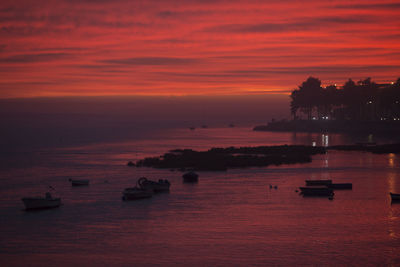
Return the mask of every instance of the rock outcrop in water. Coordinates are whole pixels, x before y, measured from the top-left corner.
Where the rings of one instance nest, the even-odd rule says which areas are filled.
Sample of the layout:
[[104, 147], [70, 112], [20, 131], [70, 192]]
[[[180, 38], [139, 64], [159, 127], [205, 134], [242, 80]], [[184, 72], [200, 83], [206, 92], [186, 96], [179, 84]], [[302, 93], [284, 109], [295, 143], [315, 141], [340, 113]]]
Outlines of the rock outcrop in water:
[[205, 151], [196, 151], [189, 149], [181, 149], [173, 150], [159, 157], [149, 157], [136, 162], [137, 167], [171, 168], [183, 170], [201, 170], [224, 171], [230, 168], [264, 167], [270, 165], [290, 164], [311, 162], [311, 156], [317, 154], [322, 154], [326, 152], [325, 148], [321, 147], [301, 146], [292, 146], [285, 145], [281, 146], [240, 147], [240, 148], [231, 147], [225, 148], [215, 148]]

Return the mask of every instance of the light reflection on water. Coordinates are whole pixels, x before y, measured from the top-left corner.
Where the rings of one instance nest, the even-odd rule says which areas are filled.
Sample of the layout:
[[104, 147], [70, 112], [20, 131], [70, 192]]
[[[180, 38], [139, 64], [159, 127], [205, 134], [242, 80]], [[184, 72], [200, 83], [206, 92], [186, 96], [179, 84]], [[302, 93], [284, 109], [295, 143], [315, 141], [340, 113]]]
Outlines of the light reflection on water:
[[[127, 161], [161, 154], [173, 148], [190, 148], [202, 150], [215, 146], [229, 146], [289, 144], [309, 144], [323, 142], [321, 135], [305, 134], [253, 132], [248, 128], [225, 129], [202, 129], [191, 132], [186, 129], [166, 131], [157, 138], [98, 144], [69, 148], [44, 150], [35, 154], [35, 163], [28, 167], [1, 170], [0, 209], [2, 216], [0, 223], [0, 256], [7, 265], [21, 265], [27, 262], [35, 266], [112, 265], [128, 266], [175, 265], [213, 266], [286, 265], [396, 265], [400, 263], [400, 205], [391, 204], [388, 192], [400, 192], [399, 167], [396, 155], [376, 155], [368, 153], [331, 151], [327, 154], [314, 156], [313, 163], [230, 170], [226, 172], [201, 172], [199, 184], [182, 184], [181, 172], [143, 168], [132, 168], [125, 165]], [[133, 185], [141, 175], [153, 179], [168, 179], [172, 182], [171, 193], [157, 195], [150, 199], [127, 202], [121, 201], [121, 189]], [[323, 198], [304, 198], [295, 193], [296, 188], [304, 184], [304, 179], [332, 179], [337, 182], [353, 182], [353, 191], [336, 191], [334, 201]], [[44, 193], [50, 183], [56, 189], [56, 193], [63, 199], [64, 205], [58, 209], [35, 212], [23, 212], [20, 198], [27, 195]], [[92, 180], [89, 187], [72, 188], [67, 181], [70, 177], [86, 178]], [[352, 139], [339, 135], [329, 135], [329, 144], [352, 143]], [[269, 184], [277, 185], [278, 189], [269, 189]]]

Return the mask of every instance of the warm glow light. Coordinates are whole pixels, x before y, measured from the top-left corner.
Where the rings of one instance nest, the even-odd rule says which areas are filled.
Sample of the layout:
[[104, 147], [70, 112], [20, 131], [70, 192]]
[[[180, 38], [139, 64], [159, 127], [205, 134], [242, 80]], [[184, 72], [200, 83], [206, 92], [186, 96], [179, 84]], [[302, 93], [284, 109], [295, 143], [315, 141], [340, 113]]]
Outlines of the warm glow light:
[[322, 146], [326, 147], [329, 146], [329, 136], [324, 134], [323, 133], [321, 137], [322, 139]]

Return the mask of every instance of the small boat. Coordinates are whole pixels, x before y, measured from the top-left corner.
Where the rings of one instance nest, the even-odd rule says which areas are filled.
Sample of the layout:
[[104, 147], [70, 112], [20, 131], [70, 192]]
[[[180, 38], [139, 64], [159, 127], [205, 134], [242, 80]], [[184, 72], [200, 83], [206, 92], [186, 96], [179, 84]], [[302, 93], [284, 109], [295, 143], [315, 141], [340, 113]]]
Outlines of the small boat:
[[137, 183], [141, 189], [150, 190], [152, 190], [156, 193], [161, 192], [165, 192], [169, 191], [171, 183], [166, 179], [159, 179], [159, 181], [157, 182], [146, 179], [148, 178], [142, 177], [137, 182]]
[[393, 201], [397, 201], [395, 202], [400, 201], [400, 194], [396, 193], [391, 193], [390, 191], [391, 200]]
[[332, 184], [332, 180], [305, 180], [306, 185], [309, 186], [319, 186]]
[[200, 176], [196, 173], [192, 171], [190, 172], [186, 172], [188, 173], [183, 174], [183, 181], [186, 182], [190, 183], [197, 182], [198, 182], [198, 177]]
[[69, 179], [69, 182], [70, 180], [72, 186], [85, 186], [89, 185], [89, 180], [85, 179]]
[[301, 193], [302, 194], [305, 196], [333, 196], [334, 193], [332, 189], [325, 186], [313, 186], [311, 187], [300, 187]]
[[124, 189], [122, 199], [125, 200], [134, 200], [147, 198], [151, 198], [153, 195], [153, 190], [147, 190], [134, 186], [136, 187], [128, 188]]
[[351, 190], [352, 188], [352, 183], [330, 183], [332, 184], [328, 184], [327, 187], [333, 189], [337, 190], [340, 189], [347, 189]]
[[26, 210], [39, 209], [55, 208], [60, 206], [61, 204], [61, 199], [59, 198], [53, 198], [49, 192], [47, 192], [44, 197], [30, 197], [22, 198], [22, 200], [25, 206]]

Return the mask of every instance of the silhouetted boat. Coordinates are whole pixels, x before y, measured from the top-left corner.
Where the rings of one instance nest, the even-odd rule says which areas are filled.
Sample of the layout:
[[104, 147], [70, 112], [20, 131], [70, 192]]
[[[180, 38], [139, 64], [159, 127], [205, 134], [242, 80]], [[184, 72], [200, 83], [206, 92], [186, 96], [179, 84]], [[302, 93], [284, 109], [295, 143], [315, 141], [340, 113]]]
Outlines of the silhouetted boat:
[[189, 127], [190, 130], [195, 130], [195, 127]]
[[142, 177], [137, 182], [140, 188], [146, 190], [153, 190], [155, 193], [160, 192], [164, 192], [169, 191], [171, 183], [166, 179], [165, 180], [161, 179], [157, 182], [146, 179], [148, 178]]
[[72, 186], [85, 186], [89, 185], [89, 180], [85, 179], [69, 179], [69, 182], [70, 180]]
[[309, 187], [300, 187], [301, 193], [302, 194], [305, 196], [331, 196], [334, 194], [333, 189], [329, 188], [325, 186], [313, 186]]
[[183, 174], [182, 178], [183, 177], [184, 182], [198, 182], [198, 174], [194, 172], [190, 171], [192, 172], [188, 172], [184, 174]]
[[352, 189], [352, 183], [333, 183], [325, 185], [329, 188], [336, 189], [336, 190], [339, 189]]
[[390, 191], [391, 200], [393, 201], [397, 201], [395, 202], [400, 201], [400, 194], [392, 193]]
[[60, 206], [61, 204], [61, 199], [59, 198], [53, 198], [49, 192], [47, 192], [44, 197], [30, 197], [22, 198], [22, 200], [25, 206], [26, 210], [39, 209], [55, 208]]
[[153, 195], [153, 190], [147, 190], [134, 186], [136, 187], [128, 188], [124, 189], [122, 199], [125, 200], [134, 200], [146, 198], [151, 198]]
[[306, 185], [309, 186], [316, 186], [327, 185], [332, 184], [332, 180], [305, 180]]

